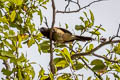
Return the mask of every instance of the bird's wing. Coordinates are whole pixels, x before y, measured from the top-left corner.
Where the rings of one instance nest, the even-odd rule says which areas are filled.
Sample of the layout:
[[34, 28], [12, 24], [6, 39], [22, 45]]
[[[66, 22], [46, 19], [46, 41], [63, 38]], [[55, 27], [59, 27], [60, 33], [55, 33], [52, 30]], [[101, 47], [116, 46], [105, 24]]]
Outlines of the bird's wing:
[[65, 33], [71, 34], [71, 35], [73, 34], [69, 31], [63, 28], [60, 28], [54, 27], [64, 32]]
[[55, 33], [63, 35], [65, 32], [62, 30], [56, 27], [53, 28], [53, 32], [55, 32]]
[[55, 37], [56, 36], [53, 37], [57, 39], [58, 42], [66, 42], [73, 41], [75, 36], [73, 36], [71, 32], [65, 29], [61, 28], [54, 27], [54, 35], [55, 35], [57, 36]]

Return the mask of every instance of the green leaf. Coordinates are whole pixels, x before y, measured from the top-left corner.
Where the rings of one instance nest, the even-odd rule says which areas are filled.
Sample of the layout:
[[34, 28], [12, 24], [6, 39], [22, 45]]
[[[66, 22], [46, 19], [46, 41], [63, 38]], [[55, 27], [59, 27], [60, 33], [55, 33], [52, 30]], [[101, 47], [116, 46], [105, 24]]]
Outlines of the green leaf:
[[0, 10], [0, 17], [2, 17], [2, 12]]
[[17, 61], [22, 62], [27, 62], [27, 59], [25, 58], [23, 52], [22, 54], [17, 60]]
[[91, 65], [95, 65], [94, 66], [92, 69], [92, 70], [100, 72], [102, 70], [106, 71], [103, 69], [106, 69], [106, 67], [103, 62], [103, 61], [99, 59], [96, 59], [92, 61], [91, 64]]
[[33, 24], [30, 23], [32, 22], [30, 22], [29, 26], [31, 34], [35, 31], [36, 31], [34, 22]]
[[39, 76], [37, 77], [43, 76], [45, 71], [44, 70], [41, 66], [41, 70], [39, 72]]
[[3, 72], [4, 75], [9, 76], [12, 74], [12, 73], [13, 72], [8, 70], [4, 68], [0, 71]]
[[106, 71], [104, 70], [105, 66], [103, 65], [95, 65], [92, 69], [92, 70], [99, 72], [103, 70]]
[[89, 45], [89, 50], [92, 50], [94, 47], [94, 45], [92, 44]]
[[83, 23], [84, 22], [84, 18], [82, 17], [80, 17], [80, 19]]
[[9, 24], [8, 19], [4, 16], [2, 17], [0, 17], [0, 22], [6, 23]]
[[100, 26], [94, 26], [98, 29], [101, 29], [103, 31], [107, 31], [105, 29]]
[[75, 29], [78, 30], [84, 30], [85, 29], [83, 25], [75, 25]]
[[60, 49], [54, 49], [54, 52], [59, 53], [61, 52]]
[[9, 30], [9, 35], [10, 35], [14, 36], [15, 34], [14, 30]]
[[120, 78], [120, 76], [117, 74], [113, 73], [114, 77], [118, 79], [119, 80]]
[[74, 62], [74, 65], [75, 69], [73, 70], [78, 70], [83, 68], [84, 66], [82, 63], [78, 62]]
[[18, 80], [22, 80], [22, 73], [21, 69], [18, 69]]
[[41, 36], [42, 37], [43, 36], [42, 33], [38, 33], [40, 34], [37, 34], [34, 36], [33, 37], [38, 40], [39, 43], [41, 39], [42, 40]]
[[47, 39], [47, 41], [42, 41], [44, 42], [40, 43], [40, 47], [43, 53], [48, 53], [50, 49], [50, 43]]
[[2, 46], [6, 45], [6, 46], [11, 48], [12, 50], [13, 46], [13, 45], [10, 44], [7, 40], [3, 40], [3, 44], [5, 45]]
[[32, 80], [33, 80], [33, 79], [35, 75], [34, 69], [33, 68], [29, 62], [29, 64], [25, 63], [25, 67], [22, 71], [22, 75], [23, 73], [24, 75], [25, 76], [27, 80], [30, 80], [32, 77]]
[[90, 11], [91, 19], [92, 23], [94, 23], [94, 16], [91, 10], [88, 11]]
[[4, 25], [4, 29], [6, 30], [10, 30], [9, 29], [8, 25]]
[[55, 46], [61, 48], [66, 47], [66, 45], [65, 44], [57, 43], [56, 42]]
[[29, 39], [27, 44], [29, 48], [30, 47], [35, 43], [35, 42], [34, 38], [32, 36], [30, 40]]
[[5, 60], [9, 59], [7, 58], [9, 57], [0, 56], [0, 59]]
[[91, 80], [92, 77], [91, 76], [87, 78], [89, 79], [86, 80]]
[[21, 42], [22, 40], [22, 36], [20, 35], [16, 36], [18, 37], [18, 47], [21, 48], [22, 48]]
[[13, 22], [15, 20], [16, 14], [15, 10], [13, 11], [12, 12], [10, 16], [11, 22]]
[[86, 20], [84, 23], [85, 25], [85, 27], [89, 27], [89, 21]]
[[95, 24], [91, 22], [92, 23], [89, 23], [88, 27], [90, 28]]
[[40, 24], [42, 24], [43, 19], [42, 12], [40, 9], [38, 12], [38, 15], [40, 15]]
[[118, 43], [114, 48], [113, 50], [115, 53], [120, 55], [120, 43]]
[[107, 76], [109, 75], [106, 75], [106, 80], [110, 80], [111, 79]]
[[101, 35], [99, 31], [91, 31], [90, 33], [94, 34], [92, 35], [98, 35], [96, 36]]
[[111, 66], [118, 72], [120, 72], [120, 66], [115, 64]]
[[88, 60], [85, 56], [81, 56], [85, 61], [89, 62], [89, 58]]
[[39, 2], [43, 2], [45, 0], [39, 0]]
[[16, 56], [11, 53], [13, 52], [9, 51], [3, 51], [2, 50], [1, 55], [6, 57], [15, 58]]
[[49, 75], [50, 79], [50, 80], [54, 80], [53, 77], [53, 75], [51, 71]]
[[85, 12], [83, 12], [86, 17], [88, 18], [87, 13]]
[[44, 73], [45, 72], [43, 68], [41, 66], [41, 70], [39, 71], [39, 75], [37, 76], [41, 79], [39, 80], [44, 80], [48, 78], [50, 76], [45, 76]]
[[40, 44], [37, 44], [39, 53], [41, 54], [41, 48]]
[[103, 61], [99, 59], [96, 59], [92, 61], [91, 64], [92, 65], [104, 65]]
[[[67, 61], [71, 63], [72, 66], [73, 64], [73, 62], [71, 58], [70, 54], [67, 49], [68, 48], [64, 48], [61, 52], [62, 52], [62, 54]], [[73, 67], [74, 67], [74, 66], [73, 65]]]
[[91, 51], [94, 47], [93, 43], [92, 45], [91, 43], [88, 48], [88, 45], [86, 48], [86, 52]]
[[19, 6], [22, 5], [23, 1], [24, 0], [9, 0], [11, 1], [17, 5]]
[[74, 80], [71, 78], [71, 74], [67, 73], [65, 74], [64, 74], [58, 77], [57, 80]]
[[67, 30], [68, 28], [68, 24], [65, 24], [66, 28]]
[[44, 5], [48, 3], [49, 1], [50, 0], [46, 0], [43, 2], [41, 3], [44, 4]]
[[57, 70], [63, 69], [69, 66], [69, 63], [63, 58], [56, 58], [55, 57], [54, 62], [57, 68]]

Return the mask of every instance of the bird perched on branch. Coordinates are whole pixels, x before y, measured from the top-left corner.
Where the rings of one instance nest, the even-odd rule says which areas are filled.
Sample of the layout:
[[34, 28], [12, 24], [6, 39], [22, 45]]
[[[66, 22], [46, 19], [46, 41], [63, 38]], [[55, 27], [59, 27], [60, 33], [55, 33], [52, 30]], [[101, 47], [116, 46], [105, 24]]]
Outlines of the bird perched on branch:
[[[52, 34], [52, 40], [56, 42], [61, 43], [71, 42], [75, 40], [83, 41], [87, 41], [94, 40], [93, 38], [89, 37], [82, 36], [74, 35], [69, 31], [63, 28], [53, 27]], [[50, 39], [50, 34], [51, 28], [49, 28], [43, 27], [39, 29], [40, 31], [43, 35], [44, 36]]]

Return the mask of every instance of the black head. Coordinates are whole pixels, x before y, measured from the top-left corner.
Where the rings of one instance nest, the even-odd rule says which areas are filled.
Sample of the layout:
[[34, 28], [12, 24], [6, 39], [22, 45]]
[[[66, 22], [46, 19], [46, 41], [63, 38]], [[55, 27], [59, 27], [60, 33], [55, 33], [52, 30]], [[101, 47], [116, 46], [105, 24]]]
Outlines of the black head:
[[50, 33], [49, 35], [50, 32], [50, 29], [45, 27], [42, 27], [39, 29], [41, 33], [45, 36], [49, 38]]
[[41, 33], [44, 32], [48, 31], [48, 28], [44, 27], [42, 27], [39, 29]]

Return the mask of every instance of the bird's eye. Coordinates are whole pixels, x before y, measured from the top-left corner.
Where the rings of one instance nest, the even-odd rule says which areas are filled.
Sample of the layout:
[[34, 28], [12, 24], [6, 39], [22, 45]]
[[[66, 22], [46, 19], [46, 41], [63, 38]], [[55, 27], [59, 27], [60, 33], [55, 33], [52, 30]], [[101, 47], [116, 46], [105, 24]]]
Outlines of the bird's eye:
[[40, 31], [44, 31], [46, 29], [42, 28], [41, 27]]

